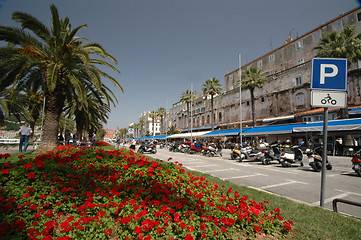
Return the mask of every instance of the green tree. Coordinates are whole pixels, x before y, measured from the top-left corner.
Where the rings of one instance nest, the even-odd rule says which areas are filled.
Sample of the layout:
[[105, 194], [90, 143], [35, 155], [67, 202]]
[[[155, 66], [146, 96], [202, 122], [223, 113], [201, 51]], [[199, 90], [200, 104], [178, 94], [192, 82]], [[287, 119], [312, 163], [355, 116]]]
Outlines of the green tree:
[[256, 67], [251, 66], [249, 70], [244, 70], [242, 74], [241, 87], [243, 89], [249, 90], [250, 91], [251, 101], [252, 120], [253, 126], [256, 126], [255, 112], [254, 97], [254, 90], [257, 88], [263, 88], [266, 82], [266, 78], [265, 76], [261, 74], [261, 70]]
[[143, 137], [144, 135], [144, 129], [145, 123], [143, 119], [142, 118], [139, 122], [140, 133], [140, 137]]
[[158, 112], [154, 111], [153, 111], [149, 113], [149, 117], [152, 118], [152, 127], [153, 125], [152, 131], [153, 137], [155, 134], [155, 130], [156, 120], [158, 117]]
[[170, 135], [179, 133], [179, 130], [178, 132], [175, 126], [172, 126], [168, 127], [168, 129], [167, 134]]
[[[98, 90], [102, 91], [108, 88], [103, 88], [102, 77], [107, 78], [121, 90], [122, 89], [118, 82], [112, 77], [97, 67], [102, 66], [108, 67], [114, 71], [119, 72], [114, 66], [104, 60], [109, 60], [116, 64], [115, 59], [102, 48], [99, 44], [91, 43], [84, 44], [82, 38], [76, 36], [77, 32], [81, 29], [86, 27], [86, 25], [81, 25], [73, 29], [69, 18], [61, 19], [55, 6], [51, 4], [50, 8], [52, 16], [50, 29], [34, 17], [26, 13], [20, 12], [13, 13], [12, 18], [16, 21], [21, 24], [21, 28], [4, 26], [0, 26], [0, 41], [4, 41], [14, 46], [13, 49], [7, 48], [7, 63], [11, 62], [14, 68], [19, 70], [15, 76], [11, 68], [4, 72], [0, 72], [0, 78], [9, 80], [18, 84], [36, 79], [28, 76], [43, 74], [40, 80], [45, 99], [45, 117], [43, 138], [42, 143], [39, 149], [45, 151], [52, 149], [57, 146], [57, 136], [59, 125], [59, 120], [66, 98], [80, 98], [84, 104], [87, 94], [84, 87], [89, 85]], [[72, 88], [77, 92], [76, 96], [70, 95]]]
[[157, 111], [158, 115], [161, 119], [161, 125], [160, 129], [161, 135], [164, 134], [165, 130], [164, 121], [164, 117], [165, 117], [167, 113], [166, 114], [166, 109], [163, 107], [159, 107]]
[[213, 78], [206, 80], [207, 81], [203, 84], [203, 88], [202, 90], [205, 95], [210, 95], [211, 97], [211, 122], [212, 130], [214, 130], [214, 96], [221, 93], [222, 91], [222, 87], [218, 79], [214, 78]]
[[188, 132], [190, 132], [190, 120], [191, 122], [190, 113], [190, 104], [195, 101], [195, 96], [193, 92], [189, 90], [187, 90], [183, 92], [181, 96], [181, 100], [179, 101], [186, 103], [187, 111], [187, 122]]

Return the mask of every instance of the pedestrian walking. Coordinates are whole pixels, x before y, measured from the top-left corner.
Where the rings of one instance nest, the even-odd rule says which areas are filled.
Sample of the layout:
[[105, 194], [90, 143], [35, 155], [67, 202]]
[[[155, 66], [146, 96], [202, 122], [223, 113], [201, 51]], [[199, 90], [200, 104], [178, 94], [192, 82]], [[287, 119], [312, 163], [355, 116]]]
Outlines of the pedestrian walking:
[[130, 148], [131, 149], [134, 151], [135, 151], [135, 148], [136, 142], [134, 138], [132, 138]]
[[119, 149], [120, 147], [120, 145], [121, 141], [120, 136], [118, 136], [116, 142], [116, 147], [114, 148]]
[[95, 133], [94, 131], [92, 138], [92, 148], [95, 148], [97, 140], [97, 138]]
[[[33, 132], [31, 128], [30, 129], [29, 124], [25, 124], [19, 131], [20, 137], [19, 148], [19, 152], [26, 152], [27, 150], [28, 145], [30, 137]], [[23, 147], [24, 144], [24, 149]]]

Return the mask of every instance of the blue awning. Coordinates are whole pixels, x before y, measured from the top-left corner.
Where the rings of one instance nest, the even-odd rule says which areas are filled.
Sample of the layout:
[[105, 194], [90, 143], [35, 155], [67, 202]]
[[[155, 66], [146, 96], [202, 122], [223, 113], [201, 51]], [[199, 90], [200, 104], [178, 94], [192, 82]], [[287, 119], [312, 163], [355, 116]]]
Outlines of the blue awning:
[[156, 136], [152, 137], [154, 136], [149, 136], [145, 137], [133, 138], [136, 140], [145, 140], [160, 139], [164, 139], [168, 136], [171, 136], [169, 135], [159, 135], [161, 136]]
[[[202, 136], [205, 137], [209, 137], [226, 136], [235, 136], [239, 135], [240, 131], [240, 129], [227, 129], [223, 130], [219, 130], [210, 132]], [[242, 130], [242, 135], [248, 130], [251, 128], [245, 128], [243, 129]]]
[[[359, 118], [356, 118], [352, 119], [332, 120], [328, 121], [328, 131], [348, 131], [361, 130], [361, 119]], [[306, 132], [319, 131], [319, 132], [323, 131], [323, 121], [321, 122], [315, 122], [307, 123], [303, 126], [298, 127], [294, 128], [294, 132]]]
[[[212, 128], [212, 126], [206, 126], [202, 127], [192, 128], [192, 131], [203, 130], [213, 129]], [[188, 129], [184, 129], [180, 130], [181, 134], [183, 132], [188, 132]], [[215, 125], [214, 128], [217, 128], [218, 126], [219, 125]]]
[[244, 133], [245, 136], [258, 135], [263, 135], [282, 134], [288, 134], [292, 133], [294, 128], [297, 127], [301, 127], [305, 125], [305, 123], [302, 123], [298, 124], [291, 124], [279, 125], [267, 126], [263, 126], [251, 128]]

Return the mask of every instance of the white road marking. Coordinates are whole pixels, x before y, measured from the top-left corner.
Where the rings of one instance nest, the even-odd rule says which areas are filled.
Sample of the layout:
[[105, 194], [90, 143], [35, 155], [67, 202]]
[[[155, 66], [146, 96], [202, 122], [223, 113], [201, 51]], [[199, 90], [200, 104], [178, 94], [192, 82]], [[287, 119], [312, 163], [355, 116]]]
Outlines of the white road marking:
[[231, 171], [231, 170], [235, 171], [239, 169], [229, 168], [227, 169], [222, 169], [208, 170], [202, 172], [209, 173], [213, 172], [226, 171]]
[[[331, 202], [336, 198], [341, 198], [346, 197], [351, 194], [347, 193], [343, 193], [326, 199], [325, 198], [324, 203], [327, 203]], [[320, 204], [320, 201], [312, 203], [312, 205], [316, 205], [315, 206]]]
[[[280, 170], [272, 168], [265, 167], [261, 167], [256, 165], [257, 166], [247, 163], [242, 163], [241, 167], [242, 166], [257, 168], [260, 168], [271, 171], [284, 173], [293, 174], [298, 174], [297, 172], [293, 172], [285, 170]], [[239, 166], [241, 165], [238, 163], [234, 163], [236, 162], [232, 163], [233, 164]]]
[[224, 178], [220, 178], [223, 180], [237, 179], [242, 178], [256, 177], [259, 176], [267, 176], [269, 175], [261, 174], [254, 174], [252, 175], [247, 175], [239, 176]]
[[297, 181], [291, 180], [286, 180], [289, 182], [285, 182], [277, 184], [270, 185], [266, 186], [260, 187], [260, 189], [266, 189], [276, 187], [287, 185], [296, 183], [303, 184], [307, 185], [307, 183], [305, 183]]

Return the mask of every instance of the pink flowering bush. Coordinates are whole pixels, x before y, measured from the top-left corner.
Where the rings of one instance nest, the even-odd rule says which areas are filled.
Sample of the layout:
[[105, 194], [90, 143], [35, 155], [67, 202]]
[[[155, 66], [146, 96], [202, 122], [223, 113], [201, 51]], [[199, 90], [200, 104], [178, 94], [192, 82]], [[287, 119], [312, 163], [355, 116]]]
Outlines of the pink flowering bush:
[[69, 146], [62, 146], [55, 150], [29, 159], [20, 155], [17, 163], [10, 163], [3, 159], [0, 165], [0, 239], [7, 239], [161, 239], [231, 239], [252, 238], [259, 234], [274, 235], [279, 237], [284, 236], [292, 229], [292, 222], [283, 219], [278, 208], [272, 209], [268, 201], [258, 203], [236, 191], [219, 188], [215, 183], [207, 181], [204, 177], [195, 177], [192, 173], [188, 173], [178, 164], [151, 159], [128, 150], [119, 150], [109, 151], [77, 148]]

